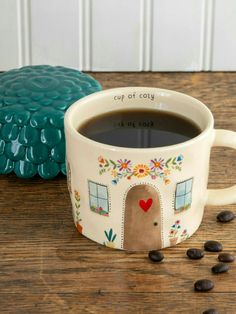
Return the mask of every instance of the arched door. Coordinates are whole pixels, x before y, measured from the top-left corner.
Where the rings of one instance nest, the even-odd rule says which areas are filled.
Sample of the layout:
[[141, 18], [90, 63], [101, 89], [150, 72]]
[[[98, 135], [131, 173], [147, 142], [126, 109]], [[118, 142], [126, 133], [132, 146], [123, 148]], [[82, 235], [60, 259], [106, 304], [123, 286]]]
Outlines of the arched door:
[[162, 245], [161, 236], [161, 220], [160, 207], [159, 196], [156, 189], [148, 185], [143, 184], [134, 186], [128, 191], [125, 202], [124, 229], [124, 237], [123, 248], [127, 250], [149, 250], [160, 249]]

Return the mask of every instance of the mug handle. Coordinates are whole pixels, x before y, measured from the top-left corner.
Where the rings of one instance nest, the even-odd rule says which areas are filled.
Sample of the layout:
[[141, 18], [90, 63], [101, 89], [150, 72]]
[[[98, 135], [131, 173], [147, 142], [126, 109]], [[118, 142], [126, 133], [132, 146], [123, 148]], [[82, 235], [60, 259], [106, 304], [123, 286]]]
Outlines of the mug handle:
[[[236, 203], [236, 185], [233, 186], [228, 188], [220, 189], [208, 189], [207, 192], [207, 198], [206, 205], [227, 205]], [[215, 130], [215, 138], [212, 146], [220, 146], [232, 148], [236, 149], [236, 132], [231, 131], [222, 129], [217, 129], [219, 130]]]

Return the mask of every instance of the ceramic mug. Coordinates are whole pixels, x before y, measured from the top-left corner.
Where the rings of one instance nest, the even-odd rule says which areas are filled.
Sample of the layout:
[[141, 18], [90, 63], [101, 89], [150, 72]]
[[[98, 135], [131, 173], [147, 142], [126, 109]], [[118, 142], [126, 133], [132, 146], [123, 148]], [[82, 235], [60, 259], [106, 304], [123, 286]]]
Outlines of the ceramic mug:
[[[106, 246], [119, 249], [131, 250], [151, 250], [172, 246], [188, 238], [197, 230], [201, 222], [205, 205], [224, 205], [236, 202], [236, 186], [217, 190], [208, 190], [207, 186], [209, 170], [210, 153], [213, 146], [222, 146], [236, 148], [236, 133], [231, 131], [214, 129], [214, 120], [211, 112], [202, 102], [190, 96], [170, 90], [142, 87], [125, 87], [106, 90], [94, 93], [79, 100], [68, 109], [65, 116], [65, 125], [68, 186], [72, 203], [74, 222], [79, 232], [90, 239]], [[154, 148], [126, 148], [103, 144], [87, 138], [76, 131], [84, 121], [101, 114], [117, 110], [142, 108], [167, 111], [179, 114], [194, 121], [200, 127], [201, 132], [198, 136], [179, 144]]]

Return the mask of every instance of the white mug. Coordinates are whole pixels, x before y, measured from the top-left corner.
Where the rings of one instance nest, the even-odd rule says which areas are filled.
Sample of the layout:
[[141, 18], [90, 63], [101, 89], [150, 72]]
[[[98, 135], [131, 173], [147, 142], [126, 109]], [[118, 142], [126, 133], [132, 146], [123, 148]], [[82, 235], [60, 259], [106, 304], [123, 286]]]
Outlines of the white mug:
[[[205, 205], [224, 205], [236, 202], [236, 186], [218, 190], [207, 190], [210, 154], [212, 146], [222, 146], [236, 148], [236, 133], [231, 131], [214, 129], [214, 120], [211, 112], [202, 102], [190, 96], [170, 90], [142, 87], [123, 87], [96, 92], [79, 100], [68, 109], [65, 116], [65, 125], [68, 186], [72, 203], [74, 223], [80, 233], [92, 240], [109, 247], [131, 251], [152, 250], [172, 246], [188, 238], [197, 230], [201, 222]], [[105, 113], [125, 109], [134, 109], [136, 108], [162, 110], [179, 114], [195, 122], [201, 128], [201, 133], [197, 136], [184, 142], [174, 145], [152, 148], [126, 148], [103, 144], [87, 138], [78, 132], [78, 128], [86, 120]]]

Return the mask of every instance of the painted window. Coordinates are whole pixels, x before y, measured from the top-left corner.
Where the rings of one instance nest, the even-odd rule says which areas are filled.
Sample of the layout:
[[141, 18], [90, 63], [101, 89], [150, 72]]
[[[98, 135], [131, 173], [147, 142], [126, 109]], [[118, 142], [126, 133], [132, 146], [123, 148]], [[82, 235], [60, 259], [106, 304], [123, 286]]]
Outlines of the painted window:
[[109, 216], [109, 207], [108, 194], [108, 190], [106, 186], [90, 181], [88, 182], [89, 188], [89, 195], [90, 209], [94, 212], [104, 216]]
[[179, 183], [178, 182], [176, 186], [175, 199], [175, 213], [177, 213], [181, 212], [190, 208], [192, 201], [192, 192], [193, 178], [191, 178], [187, 180]]

